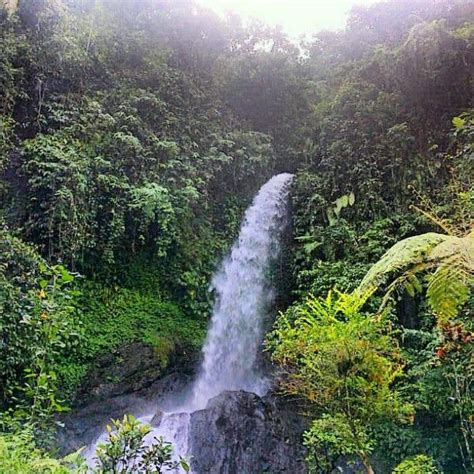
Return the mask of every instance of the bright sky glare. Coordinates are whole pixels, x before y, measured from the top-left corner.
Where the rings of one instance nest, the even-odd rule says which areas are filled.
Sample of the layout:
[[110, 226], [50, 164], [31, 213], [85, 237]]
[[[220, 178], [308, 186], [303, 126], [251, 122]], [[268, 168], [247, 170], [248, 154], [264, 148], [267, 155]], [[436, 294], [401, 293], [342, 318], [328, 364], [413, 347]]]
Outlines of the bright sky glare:
[[281, 25], [290, 36], [297, 37], [302, 34], [316, 32], [323, 29], [330, 30], [339, 29], [344, 27], [347, 15], [353, 5], [359, 4], [368, 5], [378, 0], [199, 0], [199, 2], [220, 14], [224, 14], [228, 11], [233, 11], [244, 17], [254, 17], [269, 25]]

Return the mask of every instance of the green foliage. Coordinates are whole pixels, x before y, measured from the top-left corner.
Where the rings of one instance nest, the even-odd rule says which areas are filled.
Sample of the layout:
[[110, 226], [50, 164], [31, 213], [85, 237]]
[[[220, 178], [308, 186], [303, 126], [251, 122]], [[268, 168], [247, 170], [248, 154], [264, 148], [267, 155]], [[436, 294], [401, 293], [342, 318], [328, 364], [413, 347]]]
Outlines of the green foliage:
[[474, 283], [474, 233], [462, 238], [454, 238], [455, 240], [445, 242], [436, 247], [429, 258], [441, 262], [436, 270], [429, 279], [427, 291], [427, 295], [434, 312], [443, 321], [454, 318], [458, 313], [461, 306], [468, 301], [471, 290]]
[[0, 472], [7, 474], [84, 474], [86, 471], [85, 463], [80, 457], [79, 453], [75, 453], [61, 460], [53, 458], [37, 447], [31, 432], [24, 430], [22, 432], [13, 434], [0, 434]]
[[405, 460], [401, 463], [394, 469], [393, 474], [436, 474], [441, 473], [436, 467], [433, 461], [429, 456], [423, 455], [418, 455], [411, 458]]
[[338, 198], [334, 201], [334, 207], [328, 207], [326, 211], [327, 217], [330, 225], [334, 225], [339, 217], [342, 209], [349, 206], [353, 206], [355, 202], [355, 196], [353, 192], [342, 196]]
[[364, 278], [359, 287], [361, 294], [365, 292], [373, 293], [387, 278], [393, 272], [395, 273], [404, 271], [407, 267], [419, 265], [423, 263], [426, 257], [436, 246], [445, 241], [449, 237], [444, 235], [435, 233], [428, 233], [420, 236], [416, 236], [405, 239], [397, 243], [383, 255], [381, 259], [373, 266]]
[[[445, 20], [436, 20], [429, 22], [424, 22], [413, 26], [404, 44], [400, 47], [398, 59], [398, 70], [403, 72], [403, 83], [398, 76], [399, 83], [404, 96], [411, 100], [417, 116], [430, 122], [436, 121], [437, 117], [431, 114], [435, 95], [445, 84], [451, 84], [452, 89], [442, 98], [436, 98], [437, 107], [450, 112], [453, 116], [458, 106], [465, 107], [464, 97], [469, 87], [468, 70], [463, 63], [469, 42], [458, 37], [450, 31]], [[457, 72], [454, 78], [451, 72], [454, 68]], [[416, 67], [410, 67], [409, 64], [416, 64]]]
[[439, 360], [436, 371], [444, 386], [446, 397], [450, 402], [450, 406], [443, 409], [456, 417], [458, 425], [458, 430], [456, 434], [458, 445], [463, 458], [463, 465], [466, 470], [472, 469], [474, 465], [473, 447], [474, 441], [474, 429], [472, 415], [474, 408], [474, 399], [472, 389], [472, 384], [474, 372], [474, 366], [472, 356], [473, 322], [469, 312], [467, 311], [460, 323], [445, 323], [442, 327], [442, 346], [438, 348], [436, 355]]
[[2, 249], [0, 256], [0, 297], [1, 311], [0, 328], [1, 332], [2, 370], [1, 398], [3, 407], [10, 409], [17, 419], [27, 421], [37, 430], [44, 431], [50, 422], [52, 414], [63, 409], [56, 397], [56, 378], [55, 367], [66, 354], [75, 355], [80, 340], [75, 317], [74, 299], [78, 294], [70, 287], [75, 278], [62, 265], [49, 266], [29, 247], [3, 229], [0, 238]]
[[160, 242], [157, 246], [158, 255], [166, 255], [167, 248], [174, 239], [173, 224], [175, 224], [175, 212], [167, 189], [154, 183], [131, 189], [132, 201], [128, 207], [137, 211], [137, 220], [139, 224], [137, 225], [138, 241], [145, 241], [148, 234], [150, 223], [156, 223], [159, 228], [158, 232], [162, 235]]
[[[355, 453], [370, 453], [373, 449], [373, 442], [369, 439], [363, 427], [357, 422], [351, 426], [345, 416], [337, 414], [333, 416], [325, 414], [322, 417], [313, 421], [310, 428], [304, 435], [304, 444], [308, 451], [307, 457], [307, 461], [310, 472], [331, 472], [336, 466], [336, 462], [343, 456], [349, 456], [350, 459]], [[320, 455], [324, 452], [324, 456]]]
[[84, 308], [83, 323], [87, 330], [88, 340], [83, 348], [82, 353], [93, 359], [96, 354], [107, 352], [121, 344], [139, 339], [149, 342], [155, 341], [158, 336], [171, 339], [194, 348], [200, 347], [205, 330], [205, 322], [188, 318], [174, 304], [162, 301], [152, 295], [122, 288], [92, 287], [84, 291]]
[[399, 285], [403, 285], [412, 297], [416, 291], [421, 291], [422, 287], [417, 274], [422, 272], [431, 271], [428, 284], [427, 295], [433, 310], [441, 322], [449, 320], [456, 316], [460, 308], [468, 300], [474, 277], [474, 237], [472, 233], [464, 237], [459, 237], [433, 233], [429, 233], [408, 238], [397, 243], [372, 267], [362, 281], [357, 290], [360, 294], [373, 293], [378, 287], [387, 282], [390, 276], [396, 274], [395, 278], [388, 288], [385, 299], [389, 297], [392, 291]]
[[64, 355], [57, 365], [57, 371], [62, 393], [68, 398], [74, 398], [74, 394], [87, 372], [93, 367], [98, 357], [108, 354], [123, 345], [135, 342], [143, 342], [153, 346], [164, 371], [168, 368], [170, 360], [176, 351], [193, 354], [200, 348], [205, 335], [206, 321], [189, 318], [174, 304], [163, 299], [150, 290], [103, 286], [99, 284], [88, 283], [81, 286], [82, 293], [78, 303], [82, 307], [81, 320], [83, 335], [80, 346], [74, 354]]
[[331, 261], [327, 262], [323, 261], [317, 261], [310, 270], [302, 270], [298, 272], [298, 285], [301, 289], [297, 294], [305, 295], [308, 291], [316, 296], [320, 296], [328, 293], [335, 286], [338, 290], [348, 292], [354, 289], [359, 281], [363, 278], [369, 268], [368, 265], [361, 263], [354, 263], [341, 260], [336, 262]]
[[[2, 150], [2, 168], [9, 172], [0, 179], [2, 192], [6, 189], [4, 210], [11, 225], [20, 230], [23, 237], [38, 244], [42, 254], [54, 261], [62, 261], [85, 274], [120, 279], [125, 255], [131, 261], [145, 252], [161, 270], [161, 289], [174, 293], [190, 313], [203, 315], [208, 310], [208, 293], [202, 290], [217, 260], [228, 247], [244, 207], [268, 173], [274, 155], [271, 137], [237, 123], [217, 92], [220, 77], [208, 78], [208, 72], [232, 39], [222, 34], [222, 25], [205, 10], [196, 6], [197, 17], [189, 18], [189, 8], [146, 2], [138, 8], [134, 2], [104, 1], [89, 5], [70, 2], [23, 2], [17, 16], [4, 17], [6, 44], [4, 64], [5, 82], [12, 91], [8, 103], [23, 111], [18, 124], [10, 118], [11, 107], [4, 110], [5, 157]], [[17, 70], [27, 71], [17, 83], [13, 79]], [[201, 31], [204, 23], [209, 30], [203, 45]], [[24, 135], [18, 135], [18, 129], [27, 130]], [[207, 53], [201, 47], [212, 48]]]
[[[395, 281], [388, 291], [400, 290], [397, 304], [392, 307], [393, 321], [416, 329], [402, 329], [399, 340], [406, 365], [406, 375], [397, 381], [398, 390], [414, 408], [414, 425], [408, 426], [387, 419], [375, 421], [370, 432], [372, 446], [371, 457], [389, 471], [403, 459], [421, 452], [428, 452], [446, 472], [457, 472], [471, 465], [472, 430], [467, 413], [472, 409], [469, 385], [466, 381], [472, 371], [468, 355], [470, 343], [462, 343], [454, 349], [433, 326], [434, 319], [429, 308], [420, 301], [416, 292], [428, 289], [437, 268], [452, 265], [454, 278], [442, 278], [444, 271], [438, 273], [440, 280], [434, 279], [434, 300], [428, 298], [431, 308], [435, 308], [439, 323], [457, 314], [457, 321], [469, 319], [469, 290], [472, 269], [469, 231], [472, 212], [470, 174], [466, 167], [472, 153], [472, 137], [469, 114], [465, 114], [451, 138], [449, 154], [440, 153], [437, 159], [454, 164], [444, 185], [433, 189], [433, 194], [442, 204], [436, 207], [422, 197], [422, 216], [411, 216], [407, 203], [398, 208], [393, 199], [390, 206], [398, 211], [384, 217], [367, 222], [358, 212], [361, 199], [367, 210], [366, 194], [362, 193], [352, 209], [346, 208], [344, 216], [331, 226], [326, 220], [325, 211], [338, 195], [331, 195], [327, 185], [327, 177], [311, 173], [301, 173], [297, 178], [293, 195], [296, 242], [295, 263], [297, 295], [304, 298], [309, 290], [319, 296], [333, 287], [359, 291], [361, 296], [376, 290], [366, 283], [376, 280], [381, 287]], [[332, 432], [322, 420], [315, 433], [308, 432], [308, 440], [314, 443], [315, 448], [309, 447], [309, 466], [318, 470], [322, 466], [334, 466], [338, 455], [337, 446], [345, 446], [340, 436], [345, 430], [334, 421]], [[393, 128], [390, 134], [399, 141], [398, 150], [406, 150], [406, 126]], [[425, 216], [454, 235], [427, 233]], [[299, 305], [286, 312], [290, 323], [299, 320]], [[380, 305], [378, 297], [371, 297], [368, 303], [375, 312]], [[305, 372], [298, 381], [303, 385], [312, 378]], [[466, 329], [449, 330], [448, 334], [462, 333], [468, 339]], [[353, 183], [352, 179], [336, 179], [339, 184]], [[393, 191], [389, 194], [399, 199], [402, 193]], [[308, 360], [317, 359], [317, 354], [308, 354]], [[380, 260], [370, 271], [370, 262]], [[306, 334], [299, 337], [306, 341]]]
[[363, 297], [329, 293], [326, 299], [309, 298], [294, 310], [297, 315], [281, 315], [274, 331], [270, 334], [268, 343], [271, 350], [273, 360], [281, 365], [284, 375], [280, 383], [285, 393], [302, 397], [313, 405], [318, 418], [306, 438], [306, 444], [312, 439], [316, 444], [313, 449], [324, 448], [319, 455], [324, 457], [328, 452], [331, 457], [321, 462], [334, 462], [334, 456], [345, 454], [360, 456], [368, 472], [372, 472], [368, 458], [373, 446], [372, 430], [378, 423], [388, 420], [403, 422], [408, 421], [412, 412], [411, 406], [403, 401], [400, 393], [393, 384], [402, 374], [402, 363], [396, 341], [387, 328], [387, 321], [359, 312], [367, 299]]
[[[150, 432], [151, 428], [147, 425], [142, 425], [131, 415], [125, 415], [122, 420], [112, 420], [111, 424], [107, 426], [108, 436], [107, 441], [98, 445], [96, 455], [96, 464], [92, 472], [98, 474], [117, 473], [157, 473], [173, 471], [179, 467], [185, 471], [189, 471], [189, 464], [182, 456], [177, 460], [173, 460], [173, 447], [161, 437], [150, 443], [145, 444], [145, 438]], [[81, 454], [82, 449], [61, 459], [57, 459], [37, 447], [34, 437], [29, 429], [23, 429], [13, 434], [0, 434], [0, 472], [7, 474], [84, 474], [91, 472]]]
[[63, 259], [66, 255], [72, 263], [86, 244], [85, 240], [90, 232], [88, 230], [87, 215], [84, 211], [88, 198], [87, 181], [85, 176], [86, 168], [86, 160], [81, 143], [77, 140], [66, 139], [62, 133], [54, 135], [41, 135], [25, 143], [24, 150], [26, 162], [23, 172], [28, 178], [28, 186], [31, 194], [41, 196], [41, 200], [32, 200], [26, 204], [31, 207], [27, 209], [30, 216], [29, 221], [25, 223], [26, 235], [31, 237], [33, 232], [42, 235], [47, 250], [47, 254], [50, 258], [55, 255]]
[[387, 217], [368, 220], [358, 217], [359, 202], [354, 202], [354, 206], [348, 206], [343, 212], [345, 217], [340, 217], [330, 226], [327, 217], [327, 209], [333, 206], [329, 200], [324, 178], [314, 173], [302, 173], [297, 175], [293, 195], [293, 204], [294, 208], [293, 221], [296, 242], [294, 268], [297, 284], [297, 294], [304, 294], [309, 291], [316, 295], [322, 295], [335, 286], [344, 291], [353, 290], [362, 279], [374, 260], [380, 258], [390, 245], [414, 233], [421, 220], [403, 213], [394, 213]]
[[145, 438], [150, 432], [151, 428], [147, 425], [141, 425], [132, 415], [125, 415], [122, 420], [112, 420], [112, 424], [107, 426], [108, 436], [107, 442], [99, 444], [96, 451], [97, 461], [97, 468], [93, 471], [101, 474], [118, 472], [125, 474], [154, 472], [159, 473], [172, 471], [181, 468], [185, 471], [189, 471], [189, 466], [186, 460], [181, 457], [175, 462], [172, 457], [173, 449], [170, 443], [165, 442], [163, 438], [155, 439], [151, 445], [145, 445]]

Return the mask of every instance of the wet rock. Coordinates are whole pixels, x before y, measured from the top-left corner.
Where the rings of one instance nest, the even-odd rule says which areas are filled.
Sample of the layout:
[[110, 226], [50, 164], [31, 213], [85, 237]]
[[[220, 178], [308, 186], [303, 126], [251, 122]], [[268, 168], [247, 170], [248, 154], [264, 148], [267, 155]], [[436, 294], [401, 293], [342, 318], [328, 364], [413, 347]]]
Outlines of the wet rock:
[[164, 368], [162, 360], [153, 347], [142, 343], [136, 343], [123, 346], [113, 353], [100, 357], [91, 371], [86, 377], [82, 386], [78, 393], [72, 411], [59, 418], [63, 426], [57, 430], [57, 444], [61, 454], [67, 454], [91, 443], [99, 436], [111, 419], [121, 418], [125, 413], [140, 416], [159, 407], [166, 411], [168, 400], [176, 400], [185, 389], [192, 378], [197, 354], [187, 353], [177, 347], [170, 357], [168, 365]]
[[61, 420], [63, 426], [57, 429], [56, 440], [60, 455], [65, 455], [75, 451], [89, 444], [99, 436], [111, 419], [121, 418], [125, 414], [130, 413], [132, 409], [140, 404], [140, 400], [132, 396], [123, 396], [110, 399], [105, 403], [93, 403], [63, 416]]
[[304, 459], [305, 455], [302, 445], [302, 434], [307, 426], [307, 420], [298, 414], [294, 407], [283, 406], [275, 397], [260, 397], [252, 393], [239, 391], [237, 392], [225, 392], [210, 400], [206, 408], [192, 414], [189, 431], [189, 447], [192, 454], [191, 464], [193, 472], [197, 474], [248, 474], [269, 472], [274, 473], [305, 473]]
[[153, 427], [158, 427], [161, 423], [164, 414], [163, 411], [159, 410], [158, 410], [153, 417], [150, 422], [150, 425]]
[[138, 417], [156, 410], [158, 406], [166, 408], [170, 394], [173, 394], [173, 398], [178, 397], [180, 392], [189, 384], [190, 377], [177, 373], [173, 373], [164, 377], [148, 388], [135, 393], [113, 397], [106, 400], [95, 401], [75, 409], [60, 418], [63, 425], [57, 432], [57, 444], [61, 454], [65, 455], [91, 443], [103, 432], [106, 425], [113, 419], [121, 418], [126, 414], [131, 414]]
[[160, 391], [160, 381], [165, 376], [177, 370], [184, 373], [194, 366], [195, 354], [190, 353], [183, 348], [177, 347], [168, 356], [168, 360], [164, 363], [162, 354], [158, 353], [153, 346], [143, 343], [133, 343], [122, 346], [112, 353], [101, 356], [96, 362], [95, 366], [85, 378], [76, 398], [76, 406], [80, 407], [89, 405], [94, 402], [106, 401], [114, 397], [135, 394], [141, 395], [151, 392]]

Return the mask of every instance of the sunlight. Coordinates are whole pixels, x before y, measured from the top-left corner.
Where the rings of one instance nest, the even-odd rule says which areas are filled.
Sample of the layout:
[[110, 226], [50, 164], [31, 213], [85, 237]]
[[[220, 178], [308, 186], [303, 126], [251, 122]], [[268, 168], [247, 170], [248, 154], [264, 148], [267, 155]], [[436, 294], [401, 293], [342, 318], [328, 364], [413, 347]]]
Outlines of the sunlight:
[[343, 28], [350, 9], [355, 5], [367, 5], [375, 2], [375, 0], [199, 0], [200, 3], [210, 8], [219, 14], [224, 14], [228, 11], [232, 11], [244, 17], [253, 17], [271, 25], [281, 25], [289, 35], [294, 36], [311, 33], [324, 29], [333, 30]]

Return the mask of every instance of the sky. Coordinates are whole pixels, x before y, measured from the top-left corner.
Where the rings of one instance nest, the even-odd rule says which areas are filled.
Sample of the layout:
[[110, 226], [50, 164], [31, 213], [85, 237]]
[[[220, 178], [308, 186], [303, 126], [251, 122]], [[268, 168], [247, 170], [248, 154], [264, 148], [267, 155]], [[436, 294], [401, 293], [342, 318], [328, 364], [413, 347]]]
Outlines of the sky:
[[312, 33], [324, 29], [332, 30], [343, 28], [349, 11], [353, 5], [361, 4], [366, 5], [374, 3], [378, 0], [197, 0], [202, 4], [222, 15], [227, 11], [233, 11], [244, 17], [254, 17], [270, 25], [281, 25], [288, 35], [296, 38], [302, 34]]

